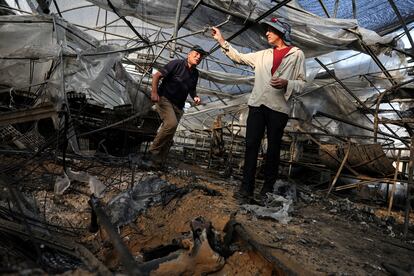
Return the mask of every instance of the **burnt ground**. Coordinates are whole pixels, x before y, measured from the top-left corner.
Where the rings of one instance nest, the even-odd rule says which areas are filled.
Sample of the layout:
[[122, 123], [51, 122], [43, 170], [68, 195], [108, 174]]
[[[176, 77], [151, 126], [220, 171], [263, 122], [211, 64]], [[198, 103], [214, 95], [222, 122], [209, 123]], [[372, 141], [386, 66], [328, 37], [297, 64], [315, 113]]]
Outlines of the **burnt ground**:
[[[326, 200], [325, 193], [315, 191], [297, 182], [298, 198], [294, 204], [290, 222], [284, 225], [275, 220], [260, 218], [244, 210], [233, 196], [239, 181], [220, 178], [215, 171], [202, 170], [198, 167], [177, 163], [164, 171], [154, 171], [137, 167], [133, 173], [126, 163], [112, 166], [84, 160], [71, 162], [72, 168], [85, 169], [92, 175], [96, 175], [108, 187], [101, 201], [103, 206], [120, 193], [131, 188], [131, 178], [138, 182], [148, 176], [158, 177], [179, 188], [193, 187], [197, 185], [206, 189], [189, 189], [179, 197], [171, 198], [166, 202], [154, 204], [131, 221], [118, 228], [120, 237], [137, 262], [144, 262], [148, 252], [154, 252], [157, 248], [170, 246], [180, 241], [180, 262], [185, 263], [184, 267], [171, 266], [166, 270], [153, 270], [152, 275], [263, 275], [294, 273], [302, 275], [322, 274], [335, 275], [413, 275], [414, 238], [412, 225], [406, 240], [402, 239], [403, 210], [392, 211], [392, 218], [386, 217], [386, 206], [357, 203], [350, 199], [333, 195]], [[60, 233], [83, 245], [111, 271], [119, 273], [126, 272], [123, 263], [108, 234], [102, 228], [96, 233], [89, 233], [91, 207], [88, 203], [90, 192], [87, 184], [74, 181], [62, 196], [53, 193], [53, 178], [61, 173], [61, 167], [49, 160], [29, 165], [17, 173], [31, 171], [33, 177], [21, 187], [22, 193], [35, 202], [40, 216], [50, 223], [65, 230]], [[20, 250], [9, 250], [16, 245], [2, 234], [0, 242], [2, 274], [58, 274], [73, 275], [98, 274], [77, 261], [58, 270], [47, 270]], [[191, 238], [191, 222], [198, 216], [210, 221], [218, 242], [224, 242], [229, 221], [235, 221], [243, 227], [244, 234], [234, 235], [228, 256], [219, 256], [218, 252], [197, 253], [200, 258], [188, 259], [196, 244]], [[3, 198], [2, 208], [7, 209], [7, 198]], [[7, 218], [7, 211], [2, 211], [2, 218]], [[414, 220], [414, 216], [411, 212], [411, 225]], [[12, 158], [2, 158], [9, 163]], [[211, 256], [215, 258], [213, 262], [208, 261]], [[214, 195], [205, 191], [215, 191]]]

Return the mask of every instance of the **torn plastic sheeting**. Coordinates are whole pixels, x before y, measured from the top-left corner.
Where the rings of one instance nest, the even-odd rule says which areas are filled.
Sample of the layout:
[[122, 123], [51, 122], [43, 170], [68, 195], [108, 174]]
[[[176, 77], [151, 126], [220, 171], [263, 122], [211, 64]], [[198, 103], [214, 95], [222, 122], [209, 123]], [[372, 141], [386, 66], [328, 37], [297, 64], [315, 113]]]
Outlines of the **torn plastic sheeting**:
[[[65, 91], [74, 91], [86, 94], [88, 99], [109, 108], [119, 105], [130, 103], [130, 99], [123, 86], [117, 80], [113, 68], [115, 64], [120, 62], [126, 53], [118, 53], [88, 56], [86, 54], [98, 54], [98, 53], [124, 49], [124, 48], [117, 45], [104, 45], [88, 34], [81, 31], [70, 23], [64, 22], [66, 27], [61, 29], [65, 34], [63, 48], [65, 54], [76, 54], [77, 58], [69, 57], [65, 57]], [[57, 70], [55, 79], [56, 87], [59, 87], [62, 78], [60, 72]]]
[[89, 182], [88, 180], [90, 190], [92, 194], [99, 198], [103, 197], [103, 192], [104, 192], [106, 188], [100, 180], [95, 176], [89, 176]]
[[127, 224], [136, 219], [137, 216], [148, 208], [152, 204], [161, 203], [165, 195], [168, 190], [175, 190], [176, 186], [168, 183], [168, 182], [156, 176], [149, 176], [134, 185], [132, 189], [118, 195], [109, 202], [106, 208], [106, 212], [111, 218], [111, 222], [116, 226], [121, 226]]
[[[253, 86], [254, 82], [254, 71], [247, 70], [247, 75], [225, 72], [226, 71], [206, 70], [198, 68], [200, 75], [199, 77], [206, 80], [213, 81], [217, 83], [233, 85], [240, 85], [244, 84], [248, 85]], [[306, 59], [306, 81], [309, 83], [313, 81], [316, 75], [320, 72], [321, 68], [319, 64], [315, 60], [311, 59]], [[160, 69], [168, 63], [168, 60], [164, 61], [159, 59], [154, 65], [155, 68]], [[329, 63], [333, 62], [334, 54], [328, 54], [324, 56], [324, 60], [328, 60], [329, 57]], [[198, 87], [196, 91], [200, 90]], [[354, 52], [353, 50], [348, 52]]]
[[[381, 37], [372, 31], [358, 27], [357, 20], [351, 19], [321, 18], [304, 10], [293, 0], [289, 5], [296, 6], [297, 11], [283, 6], [269, 17], [285, 18], [292, 26], [292, 36], [294, 44], [302, 48], [308, 57], [318, 55], [340, 49], [352, 49], [361, 50], [359, 42], [359, 35], [369, 46], [378, 43], [384, 44], [391, 41], [392, 37]], [[111, 0], [113, 4], [119, 13], [135, 17], [152, 24], [170, 28], [174, 26], [177, 2], [173, 1], [146, 0], [134, 5], [125, 0]], [[253, 6], [251, 1], [237, 0], [231, 2], [232, 10], [239, 13], [239, 17], [233, 16], [230, 21], [221, 28], [224, 37], [229, 37], [242, 27], [248, 18], [255, 19], [275, 6], [271, 1], [257, 1]], [[191, 31], [197, 31], [209, 25], [217, 24], [223, 21], [224, 13], [214, 10], [203, 5], [200, 5], [186, 23], [184, 27]], [[258, 24], [233, 39], [233, 43], [257, 50], [268, 46], [264, 36], [264, 32]], [[224, 9], [228, 9], [230, 4], [228, 1], [206, 0], [206, 2]], [[182, 6], [181, 13], [188, 14], [197, 1], [193, 0], [188, 2]], [[112, 11], [105, 0], [88, 0], [98, 6], [107, 10]], [[357, 33], [347, 31], [349, 28]], [[206, 38], [200, 34], [199, 38]]]
[[[11, 58], [20, 58], [18, 59], [0, 59], [0, 84], [18, 88], [27, 87], [23, 90], [28, 90], [27, 86], [43, 82], [44, 78], [50, 68], [51, 60], [59, 55], [59, 49], [53, 36], [53, 25], [51, 19], [39, 16], [1, 16], [2, 22], [0, 25], [0, 57]], [[30, 79], [30, 74], [22, 74], [22, 72], [30, 72], [31, 63], [33, 67], [33, 74]], [[32, 63], [29, 58], [35, 59]], [[28, 23], [28, 21], [33, 21], [33, 23]], [[3, 22], [5, 21], [14, 21], [12, 22]]]
[[[209, 69], [207, 70], [200, 68], [196, 68], [199, 72], [199, 78], [223, 84], [235, 85], [236, 84], [238, 85], [245, 84], [253, 86], [254, 80], [253, 71], [247, 71], [251, 75], [246, 75], [230, 73], [223, 71], [218, 71]], [[165, 66], [170, 60], [166, 60], [159, 58], [154, 64], [154, 68], [158, 69], [158, 70]]]
[[67, 169], [67, 173], [68, 177], [72, 180], [75, 180], [79, 182], [88, 182], [89, 180], [90, 175], [88, 173], [80, 171], [81, 172], [77, 172], [73, 171], [69, 168]]
[[[123, 55], [122, 53], [99, 55], [90, 57], [82, 56], [82, 53], [89, 53], [92, 51], [89, 50], [81, 52], [77, 59], [69, 58], [65, 59], [65, 81], [65, 91], [75, 91], [83, 94], [85, 90], [89, 91], [89, 96], [98, 102], [105, 104], [108, 107], [125, 104], [130, 102], [129, 97], [125, 94], [122, 93], [123, 88], [116, 87], [116, 85], [112, 85], [115, 79], [115, 74], [112, 68], [116, 62], [118, 62], [122, 59]], [[92, 52], [96, 53], [110, 51], [115, 49], [119, 49], [119, 47], [109, 46], [106, 45], [98, 48]], [[103, 85], [107, 82], [107, 86]]]
[[[378, 1], [364, 0], [354, 1], [351, 6], [350, 1], [338, 1], [330, 0], [328, 1], [323, 1], [325, 7], [332, 17], [333, 15], [333, 11], [336, 10], [336, 18], [351, 18], [355, 15], [360, 25], [361, 25], [369, 29], [383, 31], [389, 29], [397, 24], [398, 18], [395, 14], [388, 1]], [[313, 0], [296, 0], [302, 7], [311, 12], [322, 16], [326, 16], [326, 15], [321, 4]], [[407, 22], [409, 16], [412, 15], [413, 1], [398, 0], [394, 1], [405, 21]]]
[[96, 197], [101, 198], [103, 195], [103, 193], [106, 188], [104, 184], [95, 176], [93, 176], [85, 172], [78, 172], [72, 171], [69, 167], [67, 170], [67, 174], [70, 180], [72, 181], [74, 180], [85, 183], [89, 183], [90, 192], [96, 196]]
[[210, 71], [208, 71], [200, 69], [199, 68], [200, 76], [201, 77], [207, 80], [213, 81], [224, 84], [246, 84], [253, 85], [254, 83], [254, 76], [246, 76], [228, 73], [226, 73], [215, 71], [208, 70]]
[[[44, 82], [44, 76], [50, 68], [52, 61], [38, 61], [33, 63], [33, 78], [31, 79], [29, 74], [22, 74], [22, 72], [30, 72], [30, 60], [12, 60], [0, 59], [0, 84], [12, 87], [18, 90], [28, 91], [30, 86], [35, 84], [39, 84]], [[31, 88], [32, 91], [37, 89], [38, 85], [35, 89]]]
[[[373, 73], [377, 73], [374, 78], [371, 78], [373, 83], [378, 88], [388, 88], [392, 86], [383, 74], [377, 64], [373, 60], [371, 56], [364, 54], [360, 54], [356, 56], [342, 60], [343, 59], [349, 56], [357, 54], [359, 52], [351, 51], [332, 52], [332, 61], [336, 61], [341, 60], [341, 61], [334, 64], [335, 75], [342, 80], [354, 76], [359, 76]], [[408, 66], [407, 65], [407, 57], [395, 51], [391, 51], [387, 53], [380, 53], [377, 57], [387, 70], [392, 77], [397, 80], [402, 80], [407, 74], [407, 70], [392, 70]], [[380, 78], [386, 79], [384, 81]], [[401, 44], [401, 48], [403, 48]]]
[[16, 57], [39, 58], [44, 58], [52, 56], [57, 56], [59, 52], [59, 48], [56, 45], [56, 41], [53, 36], [53, 22], [50, 17], [36, 16], [1, 16], [0, 31], [0, 48], [1, 50], [0, 57]]
[[[289, 212], [291, 212], [291, 206], [294, 200], [290, 199], [286, 199], [281, 196], [276, 196], [278, 195], [271, 194], [272, 198], [268, 206], [264, 207], [256, 205], [251, 205], [247, 204], [240, 206], [245, 210], [251, 212], [260, 218], [271, 218], [276, 220], [283, 224], [286, 224], [293, 218], [289, 216]], [[279, 205], [282, 204], [282, 206]], [[268, 195], [269, 197], [269, 192]]]
[[69, 178], [66, 173], [63, 173], [63, 176], [58, 176], [56, 179], [54, 187], [54, 193], [58, 195], [62, 195], [67, 188], [69, 188], [69, 187], [71, 183]]
[[[354, 102], [354, 100], [339, 84], [333, 83], [327, 86], [323, 86], [323, 82], [328, 82], [318, 80], [321, 84], [319, 88], [313, 87], [313, 90], [304, 93], [296, 98], [296, 102], [291, 111], [290, 117], [299, 118], [310, 123], [315, 120], [314, 115], [319, 111], [327, 114], [331, 114], [349, 121], [351, 121], [360, 125], [372, 128], [372, 122], [364, 115], [356, 111], [357, 111], [357, 106]], [[316, 119], [323, 125], [326, 125], [329, 133], [347, 136], [350, 135], [372, 135], [372, 132], [338, 121], [320, 116]], [[313, 128], [308, 126], [308, 124], [303, 124], [301, 127], [308, 131], [317, 131]], [[333, 139], [331, 138], [323, 137], [323, 139]], [[295, 130], [288, 127], [287, 130]]]
[[[198, 110], [197, 111], [194, 107], [190, 109], [185, 113], [184, 112], [183, 118], [180, 122], [178, 129], [178, 131], [189, 128], [190, 129], [197, 129], [210, 128], [217, 114], [222, 114], [223, 112], [227, 112], [240, 110], [247, 107], [247, 101], [250, 94], [243, 94], [230, 100], [226, 102], [226, 105], [223, 105], [221, 101], [217, 101], [207, 104], [204, 106], [197, 106]], [[198, 116], [203, 116], [203, 125], [201, 125]]]
[[[274, 206], [274, 203], [279, 202], [283, 202], [286, 200], [292, 199], [294, 201], [298, 200], [297, 199], [297, 193], [296, 184], [293, 182], [286, 180], [278, 179], [274, 185], [273, 188], [273, 192], [274, 194], [271, 193], [267, 194], [267, 205], [270, 206]], [[278, 196], [282, 194], [282, 197]], [[267, 147], [267, 142], [266, 145]]]
[[[44, 82], [53, 59], [60, 59], [60, 53], [69, 54], [77, 54], [78, 58], [71, 58], [65, 57], [65, 91], [75, 91], [86, 94], [97, 102], [110, 107], [130, 103], [130, 99], [124, 88], [115, 80], [115, 73], [112, 69], [115, 63], [120, 61], [125, 53], [118, 53], [92, 56], [88, 57], [83, 55], [89, 53], [95, 53], [123, 49], [122, 47], [115, 45], [100, 45], [99, 41], [75, 27], [71, 24], [61, 19], [48, 16], [2, 16], [3, 21], [11, 20], [10, 23], [0, 23], [0, 41], [1, 57], [33, 58], [37, 61], [23, 60], [10, 60], [0, 59], [0, 83], [14, 87], [22, 87]], [[53, 72], [46, 88], [53, 101], [59, 105], [63, 101], [62, 88], [62, 70], [60, 64]], [[33, 78], [29, 73], [31, 68], [33, 72]], [[24, 75], [20, 72], [29, 72]], [[55, 19], [56, 25], [52, 24]]]
[[[122, 105], [130, 102], [128, 95], [123, 86], [116, 82], [115, 73], [112, 69], [116, 63], [120, 61], [124, 57], [125, 53], [117, 53], [87, 56], [87, 54], [98, 54], [98, 53], [125, 49], [118, 45], [107, 45], [102, 43], [90, 35], [66, 21], [59, 18], [55, 17], [57, 29], [55, 33], [59, 40], [64, 55], [76, 55], [76, 57], [64, 57], [65, 91], [73, 91], [86, 94], [87, 98], [106, 107], [111, 108], [118, 105]], [[62, 70], [58, 67], [53, 75], [50, 82], [50, 86], [55, 85], [50, 90], [52, 96], [59, 95], [59, 91], [61, 87], [62, 78], [61, 74]]]
[[151, 92], [151, 83], [142, 82], [141, 85], [132, 77], [132, 75], [127, 72], [125, 68], [121, 63], [122, 62], [117, 62], [114, 67], [115, 75], [114, 75], [116, 80], [121, 81], [125, 84], [125, 92], [128, 96], [135, 110], [145, 113], [148, 112], [153, 104], [151, 101], [149, 96]]

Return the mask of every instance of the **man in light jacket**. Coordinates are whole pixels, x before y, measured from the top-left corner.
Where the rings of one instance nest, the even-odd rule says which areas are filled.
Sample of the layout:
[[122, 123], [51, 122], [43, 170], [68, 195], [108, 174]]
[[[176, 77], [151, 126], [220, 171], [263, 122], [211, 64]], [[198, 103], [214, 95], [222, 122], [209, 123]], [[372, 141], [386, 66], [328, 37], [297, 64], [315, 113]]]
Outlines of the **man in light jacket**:
[[261, 51], [244, 54], [239, 52], [224, 39], [219, 29], [215, 27], [212, 28], [212, 36], [220, 45], [224, 53], [234, 62], [254, 67], [255, 77], [254, 86], [248, 101], [249, 111], [246, 128], [246, 143], [243, 179], [238, 196], [245, 202], [252, 201], [254, 192], [257, 161], [261, 141], [266, 129], [267, 135], [267, 150], [264, 175], [265, 179], [264, 184], [260, 192], [261, 196], [265, 196], [267, 192], [271, 192], [278, 176], [278, 170], [280, 159], [280, 150], [283, 132], [288, 120], [289, 107], [287, 102], [291, 95], [302, 91], [305, 84], [305, 57], [303, 51], [291, 45], [291, 30], [290, 25], [276, 18], [261, 24], [267, 28], [266, 35], [268, 42], [272, 47]]

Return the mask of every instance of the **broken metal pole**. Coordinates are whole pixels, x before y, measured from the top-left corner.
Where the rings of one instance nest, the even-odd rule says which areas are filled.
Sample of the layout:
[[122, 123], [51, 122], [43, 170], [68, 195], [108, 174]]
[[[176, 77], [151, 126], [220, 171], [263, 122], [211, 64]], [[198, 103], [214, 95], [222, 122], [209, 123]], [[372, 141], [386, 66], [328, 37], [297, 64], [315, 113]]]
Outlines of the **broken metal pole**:
[[334, 79], [338, 82], [344, 90], [348, 92], [348, 94], [358, 102], [363, 108], [368, 110], [368, 109], [364, 103], [345, 85], [338, 77], [330, 71], [326, 65], [321, 62], [318, 58], [314, 58], [314, 60], [318, 62], [321, 67]]
[[246, 20], [250, 22], [253, 22], [253, 20], [248, 18], [242, 14], [237, 12], [232, 11], [219, 6], [214, 5], [210, 3], [205, 3], [207, 2], [202, 1], [202, 5], [217, 11], [224, 13], [228, 15], [230, 15], [236, 18], [238, 18], [242, 20]]
[[[321, 116], [329, 118], [337, 121], [351, 125], [362, 129], [367, 130], [371, 132], [374, 132], [374, 130], [368, 127], [363, 126], [348, 120], [329, 114], [319, 111], [318, 110], [314, 116], [313, 114], [314, 117]], [[402, 142], [406, 142], [403, 138], [386, 133], [379, 131], [378, 132], [379, 134], [392, 138], [397, 139]]]
[[325, 5], [324, 4], [322, 0], [318, 0], [324, 12], [328, 19], [329, 17], [330, 19], [330, 16]]
[[[164, 41], [151, 42], [150, 44], [142, 46], [130, 47], [132, 48], [118, 50], [108, 51], [96, 53], [91, 53], [81, 55], [85, 57], [88, 56], [98, 56], [125, 52], [126, 53], [130, 53], [145, 49], [156, 45], [170, 42], [176, 40], [192, 36], [199, 34], [204, 33], [208, 30], [208, 28], [204, 28], [204, 29], [188, 34], [172, 39], [162, 40]], [[65, 57], [77, 58], [77, 54], [66, 54]], [[65, 29], [68, 30], [70, 33], [70, 29]], [[57, 24], [58, 25], [64, 27], [64, 26]]]
[[373, 60], [376, 64], [381, 70], [393, 86], [398, 84], [393, 78], [382, 63], [378, 58], [374, 52], [371, 48], [371, 47], [361, 40], [361, 45], [367, 54], [369, 54]]
[[138, 266], [137, 262], [131, 254], [123, 242], [121, 238], [115, 229], [110, 220], [100, 205], [98, 198], [92, 195], [89, 201], [90, 206], [93, 208], [100, 223], [108, 235], [114, 247], [120, 255], [120, 259], [124, 266], [127, 271], [128, 275], [142, 275], [144, 274]]
[[7, 189], [9, 193], [13, 203], [17, 209], [21, 216], [23, 221], [24, 226], [24, 230], [29, 234], [29, 238], [33, 245], [35, 249], [37, 256], [37, 262], [41, 262], [42, 254], [42, 250], [40, 249], [40, 245], [38, 244], [34, 238], [32, 226], [31, 226], [26, 218], [24, 210], [24, 205], [23, 201], [24, 199], [20, 191], [13, 186], [9, 184], [9, 181], [6, 175], [0, 175], [0, 187], [3, 187]]
[[[375, 113], [371, 112], [371, 110], [366, 106], [364, 102], [363, 102], [346, 86], [340, 79], [336, 77], [336, 75], [331, 72], [318, 58], [314, 59], [324, 68], [326, 72], [340, 84], [344, 90], [348, 92], [362, 107], [365, 110], [371, 113], [374, 117], [374, 140], [376, 143], [376, 137], [378, 126], [378, 116], [377, 112]], [[385, 127], [395, 136], [397, 136], [395, 132], [390, 128], [386, 125], [384, 124]]]
[[328, 198], [328, 197], [336, 183], [344, 167], [347, 162], [349, 155], [351, 147], [351, 143], [349, 141], [348, 146], [348, 147], [346, 151], [345, 155], [337, 172], [329, 188], [327, 193], [326, 198]]
[[[376, 106], [376, 110], [374, 116], [376, 121], [378, 121], [378, 114], [380, 105], [382, 101], [383, 97], [405, 85], [414, 81], [414, 78], [411, 78], [411, 79], [405, 82], [403, 82], [393, 86], [380, 94], [378, 97]], [[413, 135], [412, 129], [411, 128], [408, 124], [403, 122], [403, 125], [406, 129], [410, 136]], [[395, 112], [399, 117], [400, 119], [404, 119], [403, 118], [398, 110], [397, 110], [392, 106], [390, 102], [387, 102], [390, 106]], [[378, 90], [369, 78], [368, 78], [364, 76], [364, 77], [372, 86]], [[408, 147], [409, 147], [408, 143], [406, 142], [402, 142]], [[376, 136], [375, 132], [374, 135]], [[378, 126], [374, 127], [377, 128], [377, 127]]]
[[411, 49], [413, 49], [414, 47], [414, 42], [412, 38], [409, 30], [408, 29], [404, 19], [403, 18], [400, 13], [398, 8], [393, 0], [388, 0], [388, 1], [393, 9], [398, 18], [411, 45]]
[[[374, 117], [374, 142], [377, 142], [377, 137], [378, 125], [380, 122], [378, 112], [379, 114], [379, 111], [380, 105], [385, 94], [386, 93], [381, 93], [375, 85], [369, 78], [364, 75], [363, 76], [370, 84], [373, 87], [380, 93], [380, 95], [377, 100], [376, 108], [375, 112], [372, 112], [370, 109], [369, 111]], [[397, 136], [397, 135], [385, 122], [381, 122], [393, 135]], [[388, 103], [392, 109], [396, 112], [399, 117], [402, 118], [400, 112], [398, 112], [388, 101]], [[405, 143], [405, 144], [408, 148], [408, 144]]]
[[398, 48], [391, 46], [392, 49], [396, 51], [409, 57], [411, 57], [411, 59], [414, 59], [414, 55], [411, 53], [407, 52], [407, 50], [398, 49]]
[[411, 208], [411, 200], [414, 198], [412, 185], [414, 184], [413, 178], [414, 168], [414, 134], [412, 137], [411, 135], [410, 155], [410, 159], [408, 168], [409, 172], [408, 173], [408, 178], [406, 194], [405, 216], [404, 219], [404, 236], [406, 239], [408, 232], [409, 220], [409, 216]]
[[225, 242], [228, 243], [234, 238], [232, 237], [237, 237], [245, 242], [253, 251], [258, 253], [272, 265], [273, 271], [272, 275], [309, 275], [310, 273], [306, 268], [300, 265], [296, 261], [289, 257], [280, 249], [276, 247], [263, 244], [256, 240], [256, 237], [250, 233], [238, 222], [233, 219], [227, 223], [225, 228], [227, 229], [226, 233]]
[[103, 31], [98, 28], [93, 28], [78, 24], [71, 23], [75, 26], [96, 32], [102, 33], [106, 35], [109, 35], [122, 38], [129, 40], [132, 38], [130, 37], [106, 31]]
[[390, 216], [392, 208], [394, 195], [396, 190], [397, 180], [399, 168], [400, 159], [401, 155], [401, 150], [398, 150], [398, 153], [396, 162], [396, 166], [394, 176], [394, 181], [392, 185], [391, 195], [388, 191], [389, 189], [389, 183], [387, 186], [387, 195], [389, 199], [389, 203], [387, 215]]
[[[280, 8], [284, 6], [292, 0], [285, 0], [283, 1], [267, 11], [253, 21], [248, 21], [245, 25], [245, 26], [235, 33], [228, 38], [226, 40], [229, 42], [236, 37], [253, 26], [254, 23], [259, 23], [260, 21], [268, 16]], [[213, 47], [209, 52], [210, 54], [216, 51], [220, 46], [216, 45], [218, 46]]]
[[[178, 0], [176, 14], [175, 21], [175, 25], [174, 32], [172, 38], [176, 38], [178, 33], [179, 27], [179, 22], [181, 14], [182, 0]], [[176, 43], [177, 42], [173, 41], [172, 46], [172, 48], [170, 52], [170, 58], [172, 58], [174, 57], [174, 53], [176, 49]]]
[[140, 39], [146, 44], [148, 45], [149, 44], [149, 40], [141, 36], [135, 28], [131, 23], [129, 20], [128, 20], [123, 16], [121, 16], [117, 10], [113, 5], [110, 0], [107, 0], [107, 2], [109, 6], [117, 16], [119, 16], [127, 25], [135, 34]]
[[385, 123], [395, 124], [400, 125], [406, 123], [414, 123], [414, 118], [404, 118], [395, 120], [391, 119], [384, 118], [380, 120], [380, 122]]
[[336, 18], [337, 17], [337, 13], [339, 6], [339, 0], [335, 0], [334, 8], [333, 17]]
[[[321, 150], [322, 150], [332, 158], [338, 162], [340, 164], [342, 164], [342, 162], [336, 155], [331, 153], [330, 151], [325, 148], [323, 144], [322, 144], [311, 135], [313, 134], [306, 134], [306, 133], [300, 126], [296, 126], [297, 129], [304, 134], [310, 138], [313, 142], [319, 146]], [[359, 173], [356, 171], [345, 162], [344, 165], [354, 176], [359, 176]]]
[[178, 27], [178, 30], [185, 24], [190, 17], [196, 10], [202, 2], [204, 0], [199, 0], [193, 7], [187, 15], [180, 23]]
[[63, 115], [64, 125], [63, 129], [64, 129], [63, 133], [62, 152], [62, 166], [65, 173], [66, 171], [66, 153], [68, 145], [68, 135], [69, 117], [68, 108], [66, 104], [65, 103], [62, 105], [62, 109], [59, 115], [59, 117], [62, 117]]
[[0, 120], [0, 126], [6, 126], [12, 124], [22, 123], [27, 122], [34, 121], [42, 119], [49, 118], [57, 114], [55, 107], [51, 104], [44, 105], [27, 109], [7, 112], [2, 113]]
[[356, 4], [355, 0], [352, 0], [352, 9], [353, 19], [356, 19], [357, 15], [356, 16], [357, 11], [356, 8]]
[[63, 17], [59, 8], [57, 4], [56, 0], [53, 0], [54, 5], [60, 17]]
[[10, 10], [17, 11], [21, 12], [25, 14], [31, 14], [33, 13], [22, 10], [19, 8], [15, 8], [5, 5], [0, 4], [0, 10], [7, 9], [5, 10]]

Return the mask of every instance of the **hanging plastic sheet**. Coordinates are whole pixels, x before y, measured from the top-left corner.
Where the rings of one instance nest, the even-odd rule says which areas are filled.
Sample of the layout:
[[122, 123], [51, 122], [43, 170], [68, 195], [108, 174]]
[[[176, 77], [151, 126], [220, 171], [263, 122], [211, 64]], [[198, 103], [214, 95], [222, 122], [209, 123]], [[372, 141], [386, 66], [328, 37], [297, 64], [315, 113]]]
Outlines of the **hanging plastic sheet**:
[[[345, 19], [323, 18], [305, 11], [295, 1], [291, 1], [288, 5], [295, 8], [283, 7], [273, 13], [270, 17], [285, 18], [292, 26], [292, 36], [294, 43], [303, 49], [307, 57], [314, 56], [340, 49], [352, 49], [361, 50], [359, 42], [360, 37], [367, 45], [383, 44], [391, 42], [392, 37], [381, 37], [374, 32], [359, 27], [356, 20]], [[158, 26], [170, 28], [174, 26], [177, 5], [177, 1], [146, 0], [133, 3], [126, 0], [111, 0], [113, 5], [121, 15], [129, 15]], [[204, 2], [225, 10], [230, 9], [233, 13], [230, 22], [221, 28], [224, 37], [229, 37], [243, 27], [246, 20], [252, 21], [276, 5], [270, 1], [258, 1], [253, 4], [251, 1], [236, 0], [236, 1], [205, 0]], [[198, 31], [209, 25], [215, 25], [221, 23], [225, 17], [224, 13], [208, 7], [204, 5], [200, 5], [188, 20], [184, 27], [191, 31]], [[256, 50], [267, 47], [267, 42], [264, 36], [264, 30], [257, 24], [233, 39], [233, 43]], [[197, 1], [186, 1], [181, 8], [181, 14], [187, 15], [195, 5]], [[89, 0], [91, 2], [104, 9], [112, 11], [106, 0]], [[204, 39], [212, 40], [209, 34]]]
[[50, 68], [52, 63], [52, 59], [58, 56], [59, 48], [53, 35], [53, 21], [50, 17], [34, 16], [2, 16], [0, 24], [0, 84], [22, 89], [20, 90], [28, 91], [31, 85], [41, 83], [45, 80], [45, 76]]

